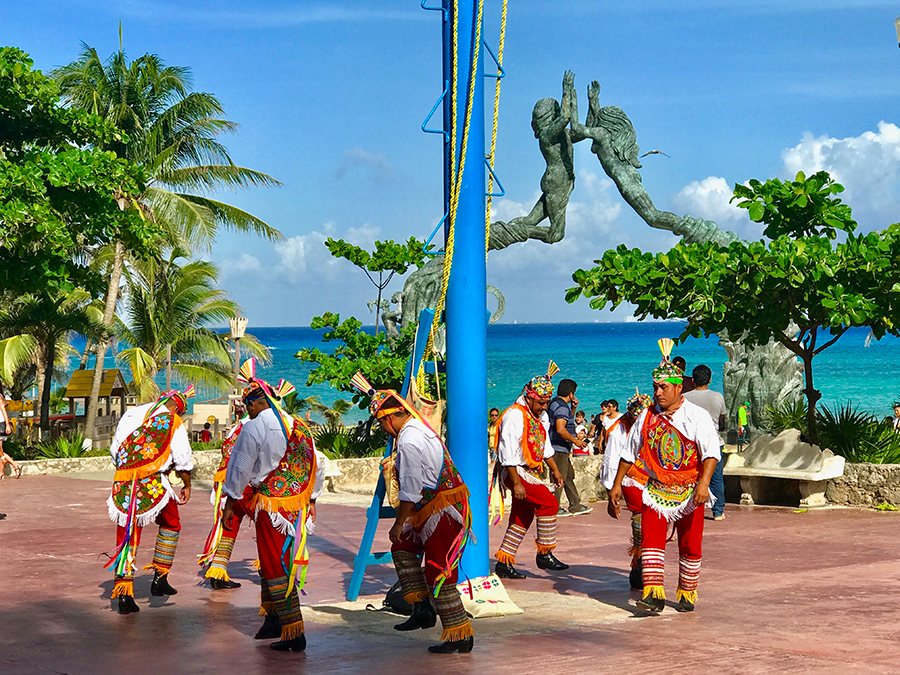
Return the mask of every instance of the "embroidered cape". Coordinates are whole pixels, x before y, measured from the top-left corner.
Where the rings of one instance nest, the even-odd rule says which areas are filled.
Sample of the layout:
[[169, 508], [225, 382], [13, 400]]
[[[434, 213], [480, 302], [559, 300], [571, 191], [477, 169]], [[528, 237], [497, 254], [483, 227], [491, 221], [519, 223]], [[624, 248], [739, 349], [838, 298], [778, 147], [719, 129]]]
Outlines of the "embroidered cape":
[[283, 513], [296, 514], [308, 505], [314, 484], [316, 469], [316, 460], [312, 436], [307, 426], [300, 419], [290, 418], [293, 422], [292, 431], [287, 444], [286, 452], [276, 469], [260, 484], [258, 489], [249, 500], [248, 508], [257, 511], [263, 510], [273, 514]]
[[[669, 520], [676, 520], [694, 510], [693, 496], [700, 472], [700, 454], [696, 442], [685, 437], [665, 416], [649, 410], [641, 429], [642, 443], [635, 466], [646, 473], [646, 480], [643, 486], [643, 502]], [[639, 482], [630, 472], [629, 476]]]
[[116, 471], [108, 506], [110, 518], [124, 527], [131, 516], [137, 526], [142, 527], [154, 520], [171, 496], [163, 480], [161, 471], [169, 462], [171, 454], [171, 442], [174, 431], [181, 425], [180, 418], [171, 411], [148, 418], [120, 444], [116, 458]]
[[539, 477], [543, 471], [543, 460], [547, 437], [547, 433], [540, 419], [531, 414], [527, 407], [517, 402], [510, 407], [519, 410], [523, 416], [523, 431], [521, 441], [521, 445], [525, 462], [525, 467], [528, 472]]

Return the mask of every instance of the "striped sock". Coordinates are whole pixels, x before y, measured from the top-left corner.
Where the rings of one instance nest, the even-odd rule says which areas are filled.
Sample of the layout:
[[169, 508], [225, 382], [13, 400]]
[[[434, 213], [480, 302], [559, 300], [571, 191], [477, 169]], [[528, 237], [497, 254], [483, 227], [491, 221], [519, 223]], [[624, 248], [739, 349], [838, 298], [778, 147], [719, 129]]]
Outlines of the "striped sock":
[[639, 513], [633, 513], [631, 517], [632, 539], [632, 545], [629, 551], [629, 554], [632, 558], [632, 565], [635, 565], [640, 558], [641, 552], [641, 543], [642, 539], [641, 526], [641, 521], [642, 515]]
[[166, 528], [160, 527], [156, 542], [153, 560], [150, 565], [146, 566], [145, 570], [153, 569], [164, 575], [168, 573], [172, 566], [176, 550], [179, 537], [179, 531], [171, 530]]
[[510, 565], [515, 565], [515, 557], [527, 530], [522, 526], [510, 523], [506, 532], [503, 540], [495, 556], [498, 562]]
[[392, 553], [393, 562], [402, 588], [405, 600], [410, 604], [424, 600], [429, 596], [429, 591], [419, 558], [414, 554], [408, 551], [399, 550]]
[[443, 630], [441, 639], [442, 643], [461, 640], [473, 635], [472, 627], [463, 605], [460, 594], [455, 585], [445, 583], [435, 599], [435, 608], [441, 620]]
[[274, 601], [267, 580], [260, 573], [261, 590], [260, 615], [265, 616], [274, 613]]
[[702, 557], [696, 557], [680, 556], [679, 561], [679, 580], [677, 592], [677, 599], [681, 601], [682, 597], [692, 604], [696, 603], [698, 581], [702, 561]]
[[548, 553], [553, 550], [556, 546], [557, 517], [555, 516], [536, 516], [536, 542], [539, 553]]
[[287, 575], [268, 580], [269, 590], [274, 601], [274, 611], [278, 616], [282, 626], [281, 640], [288, 640], [298, 637], [304, 633], [302, 613], [298, 594], [295, 585], [288, 597], [285, 597], [289, 581]]
[[650, 548], [643, 547], [641, 553], [643, 592], [643, 597], [651, 596], [665, 600], [664, 581], [664, 569], [665, 553], [664, 549]]
[[227, 537], [223, 535], [220, 539], [219, 543], [205, 575], [206, 578], [212, 578], [230, 581], [227, 570], [233, 550], [235, 539], [231, 537]]

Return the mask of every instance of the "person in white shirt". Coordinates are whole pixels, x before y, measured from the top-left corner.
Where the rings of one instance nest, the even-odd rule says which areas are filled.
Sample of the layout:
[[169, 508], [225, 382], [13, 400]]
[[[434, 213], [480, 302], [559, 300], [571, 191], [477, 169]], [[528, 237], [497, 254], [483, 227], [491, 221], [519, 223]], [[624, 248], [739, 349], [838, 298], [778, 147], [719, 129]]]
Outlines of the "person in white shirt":
[[253, 377], [243, 394], [243, 402], [249, 418], [242, 426], [228, 462], [223, 488], [226, 498], [222, 514], [223, 527], [232, 529], [235, 516], [254, 517], [261, 582], [261, 613], [265, 614], [264, 624], [256, 634], [255, 639], [281, 638], [269, 646], [276, 651], [305, 651], [306, 641], [298, 590], [302, 585], [299, 569], [309, 557], [300, 548], [302, 528], [315, 519], [315, 481], [318, 463], [311, 433], [304, 422], [287, 414], [277, 406], [271, 386]]
[[653, 372], [654, 406], [642, 412], [631, 428], [622, 452], [614, 484], [609, 493], [609, 514], [615, 518], [619, 516], [623, 479], [637, 461], [648, 475], [647, 483], [643, 486], [642, 539], [641, 561], [642, 565], [643, 597], [637, 604], [639, 608], [654, 613], [662, 611], [665, 605], [664, 576], [665, 547], [668, 522], [674, 521], [678, 535], [679, 555], [679, 576], [676, 611], [693, 612], [697, 596], [697, 585], [702, 558], [703, 506], [712, 500], [709, 491], [709, 483], [717, 462], [721, 457], [717, 432], [709, 415], [705, 410], [685, 400], [681, 388], [683, 372], [668, 359], [673, 341], [664, 338], [660, 343], [664, 361]]
[[499, 483], [504, 497], [506, 490], [512, 490], [513, 496], [508, 528], [496, 554], [495, 572], [500, 578], [521, 579], [526, 576], [515, 568], [515, 555], [532, 521], [536, 520], [537, 566], [541, 569], [557, 571], [569, 568], [555, 557], [558, 503], [553, 494], [541, 478], [545, 462], [550, 469], [554, 486], [561, 487], [563, 480], [555, 461], [555, 451], [549, 440], [550, 423], [546, 410], [554, 390], [550, 377], [559, 370], [551, 360], [547, 374], [533, 378], [525, 387], [515, 404], [505, 411], [501, 419], [499, 450]]
[[[722, 393], [709, 389], [713, 371], [707, 366], [702, 364], [695, 367], [691, 373], [695, 388], [690, 391], [683, 393], [685, 399], [701, 407], [709, 413], [718, 433], [724, 429], [727, 416], [727, 409]], [[725, 492], [723, 470], [724, 461], [719, 461], [710, 482], [710, 490], [715, 500], [711, 508], [713, 520], [718, 521], [724, 520]], [[724, 444], [720, 433], [719, 440], [720, 449]]]
[[[168, 575], [173, 563], [181, 528], [178, 505], [187, 503], [191, 494], [191, 472], [193, 467], [189, 440], [180, 416], [186, 410], [186, 399], [194, 395], [192, 386], [184, 393], [171, 391], [161, 395], [156, 401], [129, 409], [119, 421], [110, 446], [110, 453], [116, 468], [112, 491], [107, 503], [109, 516], [117, 525], [117, 547], [107, 566], [114, 568], [115, 584], [112, 597], [118, 599], [118, 613], [125, 614], [141, 611], [133, 598], [134, 560], [140, 543], [142, 528], [154, 521], [159, 526], [153, 560], [145, 569], [155, 571], [150, 590], [152, 596], [176, 595], [177, 591], [168, 583]], [[168, 480], [168, 473], [174, 470], [184, 484], [177, 497]]]
[[[399, 486], [399, 503], [395, 520], [390, 532], [392, 558], [406, 601], [414, 607], [409, 620], [393, 627], [399, 631], [433, 628], [439, 615], [442, 626], [442, 643], [429, 647], [429, 652], [444, 654], [471, 652], [474, 646], [473, 630], [457, 588], [459, 563], [470, 529], [469, 492], [439, 436], [397, 392], [389, 389], [376, 391], [358, 372], [353, 381], [362, 393], [370, 398], [370, 411], [385, 432], [396, 441], [393, 469]], [[434, 608], [428, 597], [434, 597]]]

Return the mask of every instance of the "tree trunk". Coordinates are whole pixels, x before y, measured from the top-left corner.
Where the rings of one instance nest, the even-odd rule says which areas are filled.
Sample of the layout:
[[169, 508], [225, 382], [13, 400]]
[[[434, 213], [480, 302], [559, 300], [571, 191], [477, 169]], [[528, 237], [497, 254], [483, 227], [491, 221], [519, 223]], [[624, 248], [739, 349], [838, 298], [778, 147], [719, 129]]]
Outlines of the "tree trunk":
[[172, 370], [171, 366], [172, 360], [172, 355], [171, 344], [166, 344], [166, 380], [165, 391], [171, 391], [171, 382]]
[[51, 337], [44, 347], [44, 360], [45, 364], [44, 373], [44, 379], [41, 393], [40, 404], [40, 426], [42, 434], [46, 433], [49, 439], [50, 425], [50, 403], [52, 384], [53, 368], [55, 353], [55, 339]]
[[79, 365], [78, 370], [85, 370], [92, 350], [94, 345], [92, 339], [88, 337], [86, 341], [85, 347]]
[[375, 336], [377, 336], [379, 331], [379, 320], [381, 312], [380, 301], [381, 303], [382, 289], [382, 273], [379, 273], [379, 281], [377, 297], [375, 315], [376, 313], [375, 330]]
[[[100, 387], [102, 380], [103, 369], [106, 352], [109, 344], [109, 338], [105, 337], [97, 343], [95, 351], [96, 355], [91, 389], [86, 412], [86, 418], [84, 436], [89, 439], [93, 438], [95, 430]], [[120, 242], [116, 242], [113, 265], [110, 275], [102, 324], [109, 332], [112, 327], [118, 295], [118, 289], [124, 263], [124, 245]]]
[[816, 403], [821, 397], [821, 393], [813, 388], [812, 360], [813, 356], [812, 349], [804, 350], [804, 353], [802, 356], [806, 386], [804, 393], [807, 399], [807, 439], [810, 444], [814, 445], [818, 445], [818, 438], [816, 412]]
[[43, 392], [45, 377], [44, 354], [39, 350], [35, 366], [36, 366], [35, 375], [36, 397], [32, 404], [32, 420], [38, 420], [38, 438], [41, 439], [40, 412], [40, 403], [43, 399]]

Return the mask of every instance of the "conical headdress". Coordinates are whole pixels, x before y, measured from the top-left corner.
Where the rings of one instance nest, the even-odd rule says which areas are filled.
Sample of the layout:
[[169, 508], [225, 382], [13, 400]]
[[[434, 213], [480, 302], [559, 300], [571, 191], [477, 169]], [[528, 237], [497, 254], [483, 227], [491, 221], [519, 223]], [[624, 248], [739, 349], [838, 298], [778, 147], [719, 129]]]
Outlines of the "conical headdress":
[[524, 393], [527, 397], [542, 401], [551, 399], [553, 395], [553, 390], [552, 377], [559, 372], [559, 368], [553, 360], [550, 360], [546, 374], [534, 377], [525, 387]]
[[670, 382], [674, 384], [681, 384], [683, 381], [683, 371], [670, 360], [671, 351], [674, 345], [674, 341], [669, 338], [663, 338], [658, 341], [659, 347], [663, 357], [661, 363], [652, 372], [654, 382], [660, 383], [665, 382]]

